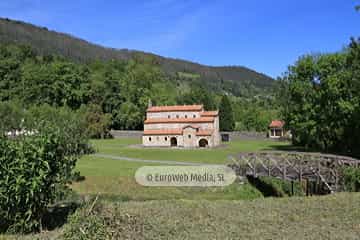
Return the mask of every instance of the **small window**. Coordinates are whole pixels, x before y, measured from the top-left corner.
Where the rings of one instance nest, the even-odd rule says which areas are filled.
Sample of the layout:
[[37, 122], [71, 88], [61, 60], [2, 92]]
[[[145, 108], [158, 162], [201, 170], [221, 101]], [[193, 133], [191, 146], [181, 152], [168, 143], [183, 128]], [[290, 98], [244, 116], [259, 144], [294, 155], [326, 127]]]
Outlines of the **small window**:
[[165, 137], [165, 141], [167, 141], [167, 137]]
[[171, 117], [169, 114], [168, 116], [169, 120]]
[[150, 142], [152, 140], [150, 136], [149, 139]]
[[179, 115], [176, 115], [176, 118], [179, 118]]
[[196, 115], [193, 115], [193, 118], [196, 118]]
[[159, 137], [157, 135], [156, 139], [159, 140]]
[[185, 115], [185, 118], [187, 118], [187, 115]]
[[189, 140], [191, 137], [191, 135], [188, 135]]

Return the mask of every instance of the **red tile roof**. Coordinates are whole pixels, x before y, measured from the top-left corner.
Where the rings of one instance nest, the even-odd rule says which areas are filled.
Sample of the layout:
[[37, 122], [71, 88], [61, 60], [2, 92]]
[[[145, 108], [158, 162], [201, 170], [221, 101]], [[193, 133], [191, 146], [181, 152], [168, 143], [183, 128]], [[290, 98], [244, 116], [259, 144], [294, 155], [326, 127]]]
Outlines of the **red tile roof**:
[[144, 122], [144, 124], [158, 123], [207, 123], [214, 122], [214, 117], [202, 117], [198, 118], [159, 118], [154, 118], [146, 119]]
[[156, 129], [154, 130], [144, 130], [144, 135], [182, 135], [182, 129]]
[[200, 116], [204, 117], [211, 116], [218, 116], [218, 111], [203, 111], [205, 112], [201, 112], [200, 115]]
[[269, 127], [272, 128], [280, 128], [284, 127], [285, 123], [284, 121], [280, 120], [274, 120], [270, 123]]
[[168, 112], [185, 111], [202, 111], [203, 109], [203, 105], [177, 105], [173, 106], [157, 106], [149, 107], [147, 110], [147, 112]]
[[209, 130], [200, 130], [195, 134], [198, 136], [211, 136], [213, 132], [213, 130], [211, 129]]

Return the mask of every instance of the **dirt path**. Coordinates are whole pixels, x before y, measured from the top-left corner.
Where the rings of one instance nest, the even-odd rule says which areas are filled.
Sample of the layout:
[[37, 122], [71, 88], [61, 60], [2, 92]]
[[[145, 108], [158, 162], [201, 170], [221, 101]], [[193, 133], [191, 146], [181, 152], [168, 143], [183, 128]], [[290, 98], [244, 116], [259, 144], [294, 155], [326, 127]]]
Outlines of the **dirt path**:
[[94, 156], [116, 160], [120, 160], [132, 162], [151, 163], [158, 163], [168, 165], [184, 165], [191, 166], [210, 165], [220, 165], [218, 164], [198, 163], [190, 162], [186, 162], [167, 160], [150, 160], [144, 159], [134, 158], [119, 156], [104, 154], [94, 154]]

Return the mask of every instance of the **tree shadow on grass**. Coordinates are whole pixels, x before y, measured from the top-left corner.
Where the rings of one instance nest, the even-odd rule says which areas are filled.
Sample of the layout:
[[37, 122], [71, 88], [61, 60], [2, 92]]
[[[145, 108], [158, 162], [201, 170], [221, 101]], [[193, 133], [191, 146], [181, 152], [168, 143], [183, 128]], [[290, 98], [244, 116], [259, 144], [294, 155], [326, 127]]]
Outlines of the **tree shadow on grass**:
[[355, 154], [352, 154], [347, 152], [327, 151], [323, 151], [319, 149], [311, 149], [300, 146], [288, 145], [271, 145], [266, 148], [262, 149], [263, 151], [267, 151], [270, 149], [274, 151], [278, 151], [297, 152], [318, 153], [323, 154], [330, 154], [335, 155], [346, 156], [354, 158], [360, 159], [360, 156]]
[[273, 144], [275, 145], [271, 145], [264, 149], [262, 150], [269, 150], [269, 147], [271, 150], [280, 151], [297, 152], [322, 152], [318, 149], [313, 149], [305, 148], [304, 146], [288, 145], [279, 145]]
[[287, 145], [271, 145], [266, 149], [263, 150], [268, 150], [269, 147], [271, 150], [282, 151], [295, 151], [308, 152], [312, 152], [308, 150], [307, 150], [303, 147], [299, 146]]
[[53, 230], [57, 228], [61, 227], [67, 222], [68, 216], [75, 212], [76, 210], [81, 204], [77, 202], [67, 202], [65, 203], [60, 203], [55, 205], [48, 208], [42, 219], [42, 224], [43, 229], [49, 230]]

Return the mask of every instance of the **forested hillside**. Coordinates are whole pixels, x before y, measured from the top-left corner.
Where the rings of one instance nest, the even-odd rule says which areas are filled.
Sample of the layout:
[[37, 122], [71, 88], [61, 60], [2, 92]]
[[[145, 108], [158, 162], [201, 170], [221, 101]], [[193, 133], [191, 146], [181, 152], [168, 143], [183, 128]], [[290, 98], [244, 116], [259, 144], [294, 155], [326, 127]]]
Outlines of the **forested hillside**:
[[0, 18], [0, 43], [7, 43], [26, 44], [31, 46], [39, 55], [60, 55], [78, 62], [84, 63], [95, 60], [123, 60], [136, 59], [140, 60], [144, 58], [148, 59], [152, 64], [157, 66], [172, 79], [185, 84], [196, 81], [202, 83], [209, 89], [220, 92], [221, 91], [229, 92], [236, 96], [250, 97], [259, 93], [263, 95], [267, 93], [274, 83], [273, 79], [265, 75], [244, 67], [237, 66], [217, 67], [211, 67], [187, 61], [162, 57], [154, 54], [125, 49], [120, 50], [99, 46], [69, 35], [48, 30], [47, 28], [39, 27], [23, 22]]
[[[234, 116], [236, 130], [252, 130], [261, 131], [266, 130], [270, 119], [277, 117], [277, 108], [275, 103], [273, 90], [275, 83], [272, 79], [256, 72], [242, 67], [210, 67], [186, 61], [165, 58], [151, 54], [134, 51], [105, 48], [68, 35], [52, 31], [22, 22], [5, 19], [0, 19], [0, 102], [7, 102], [16, 109], [30, 109], [34, 106], [41, 106], [46, 105], [57, 108], [65, 107], [83, 113], [91, 127], [91, 136], [98, 137], [106, 135], [106, 129], [142, 129], [146, 109], [150, 98], [155, 105], [192, 104], [204, 104], [205, 109], [219, 109], [222, 96], [227, 95], [232, 106], [232, 110], [230, 114]], [[9, 119], [9, 124], [17, 121]]]

